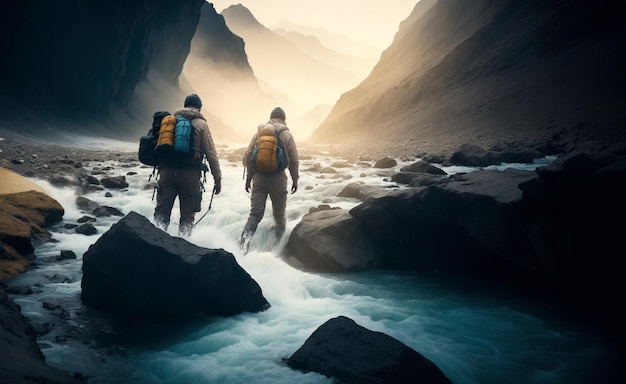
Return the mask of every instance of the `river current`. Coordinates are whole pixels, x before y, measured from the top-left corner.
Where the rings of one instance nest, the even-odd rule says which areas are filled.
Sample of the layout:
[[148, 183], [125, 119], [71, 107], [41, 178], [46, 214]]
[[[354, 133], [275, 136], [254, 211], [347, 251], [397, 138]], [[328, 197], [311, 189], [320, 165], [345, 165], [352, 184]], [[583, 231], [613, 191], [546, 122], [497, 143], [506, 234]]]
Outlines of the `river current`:
[[[208, 177], [200, 216], [212, 206], [188, 240], [203, 247], [224, 249], [232, 253], [238, 262], [259, 284], [272, 308], [260, 313], [245, 313], [225, 318], [208, 318], [192, 325], [154, 329], [131, 326], [120, 332], [80, 302], [82, 254], [121, 217], [99, 218], [94, 224], [99, 233], [92, 236], [81, 235], [63, 228], [86, 214], [75, 206], [76, 192], [69, 188], [55, 188], [43, 180], [32, 179], [65, 207], [64, 221], [50, 229], [55, 240], [37, 248], [35, 265], [26, 273], [8, 281], [9, 285], [33, 286], [34, 294], [12, 296], [40, 333], [39, 342], [48, 364], [70, 372], [81, 372], [93, 383], [103, 384], [124, 383], [176, 384], [207, 383], [332, 383], [331, 379], [318, 374], [294, 371], [282, 362], [301, 346], [314, 330], [328, 320], [341, 315], [349, 317], [368, 329], [385, 333], [401, 341], [430, 359], [456, 384], [510, 383], [515, 384], [600, 383], [616, 368], [615, 355], [593, 330], [546, 306], [502, 289], [468, 281], [450, 281], [443, 277], [381, 271], [372, 271], [343, 274], [313, 274], [292, 268], [281, 259], [281, 253], [293, 228], [310, 209], [321, 204], [348, 209], [361, 202], [336, 196], [351, 181], [384, 188], [404, 188], [388, 180], [393, 172], [414, 161], [400, 161], [393, 169], [379, 169], [351, 163], [349, 167], [335, 167], [338, 174], [322, 174], [318, 170], [344, 160], [316, 150], [301, 160], [299, 190], [287, 197], [287, 232], [279, 244], [273, 240], [271, 202], [246, 255], [237, 246], [249, 209], [249, 194], [244, 191], [243, 170], [240, 161], [229, 162], [227, 154], [241, 147], [229, 146], [220, 149], [220, 161], [223, 174], [222, 193], [211, 198], [212, 179]], [[113, 160], [103, 163], [86, 163], [87, 170], [110, 168], [111, 175], [125, 175], [130, 187], [123, 190], [100, 190], [83, 195], [101, 205], [114, 207], [125, 213], [135, 211], [151, 219], [155, 203], [152, 199], [153, 189], [146, 187], [152, 168]], [[550, 162], [554, 158], [538, 159], [535, 164], [504, 164], [493, 169], [512, 167], [531, 170]], [[168, 233], [177, 236], [178, 207], [176, 203]], [[57, 260], [61, 250], [73, 250], [77, 259]], [[441, 167], [450, 174], [476, 170], [463, 167]], [[90, 330], [100, 322], [99, 331], [95, 334]]]

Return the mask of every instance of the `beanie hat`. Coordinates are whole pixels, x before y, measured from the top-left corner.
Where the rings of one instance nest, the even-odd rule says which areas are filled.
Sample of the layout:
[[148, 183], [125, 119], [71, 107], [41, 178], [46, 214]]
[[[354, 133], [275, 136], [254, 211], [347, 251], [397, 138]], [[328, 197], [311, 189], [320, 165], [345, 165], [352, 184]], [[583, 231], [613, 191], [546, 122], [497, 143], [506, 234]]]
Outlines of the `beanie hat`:
[[196, 94], [189, 94], [185, 99], [184, 103], [184, 107], [195, 107], [201, 110], [202, 104], [200, 97]]
[[286, 119], [285, 113], [283, 109], [279, 107], [277, 107], [273, 109], [270, 115], [270, 119], [273, 118], [278, 118], [284, 120]]

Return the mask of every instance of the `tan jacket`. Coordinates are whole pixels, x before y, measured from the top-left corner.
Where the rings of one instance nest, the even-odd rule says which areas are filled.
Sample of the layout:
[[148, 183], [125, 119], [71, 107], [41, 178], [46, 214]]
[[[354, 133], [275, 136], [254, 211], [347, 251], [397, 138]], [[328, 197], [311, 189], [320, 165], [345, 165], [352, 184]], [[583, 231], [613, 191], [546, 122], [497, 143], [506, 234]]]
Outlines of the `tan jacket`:
[[201, 112], [194, 108], [183, 108], [176, 111], [173, 115], [180, 115], [185, 117], [190, 120], [194, 130], [194, 141], [198, 150], [205, 156], [209, 164], [210, 170], [216, 183], [221, 180], [222, 176], [216, 149], [206, 119]]
[[273, 124], [275, 128], [280, 131], [278, 137], [284, 148], [287, 156], [288, 168], [293, 182], [297, 182], [299, 178], [299, 163], [297, 147], [293, 137], [284, 120], [273, 118], [267, 123], [261, 124], [257, 127], [257, 131], [253, 136], [243, 158], [243, 164], [246, 168], [247, 176], [247, 181], [251, 181], [254, 175], [254, 170], [251, 164], [246, 164], [257, 142], [259, 132], [263, 129], [266, 124]]

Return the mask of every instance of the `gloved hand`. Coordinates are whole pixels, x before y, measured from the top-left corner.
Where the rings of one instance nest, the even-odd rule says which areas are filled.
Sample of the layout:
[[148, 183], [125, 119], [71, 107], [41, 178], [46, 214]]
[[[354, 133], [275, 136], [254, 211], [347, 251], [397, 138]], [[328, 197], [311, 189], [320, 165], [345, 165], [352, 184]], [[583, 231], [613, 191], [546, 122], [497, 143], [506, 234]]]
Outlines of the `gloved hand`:
[[218, 195], [221, 191], [221, 180], [215, 180], [214, 189], [216, 195]]
[[245, 190], [246, 192], [250, 192], [251, 185], [251, 181], [250, 180], [246, 180], [245, 186]]
[[297, 181], [293, 181], [291, 189], [291, 192], [292, 194], [296, 192], [298, 188], [298, 183]]

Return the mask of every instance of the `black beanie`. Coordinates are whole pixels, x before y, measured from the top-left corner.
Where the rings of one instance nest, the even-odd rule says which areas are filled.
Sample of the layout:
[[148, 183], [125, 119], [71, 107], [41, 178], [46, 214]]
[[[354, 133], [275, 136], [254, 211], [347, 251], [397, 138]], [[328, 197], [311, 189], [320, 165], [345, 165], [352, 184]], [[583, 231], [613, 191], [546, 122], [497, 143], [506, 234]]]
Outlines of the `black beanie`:
[[273, 109], [270, 115], [270, 119], [272, 118], [276, 118], [284, 120], [286, 119], [285, 113], [283, 109], [279, 107], [277, 107]]
[[200, 97], [196, 94], [189, 94], [185, 99], [184, 103], [184, 107], [195, 107], [201, 110], [202, 104]]

